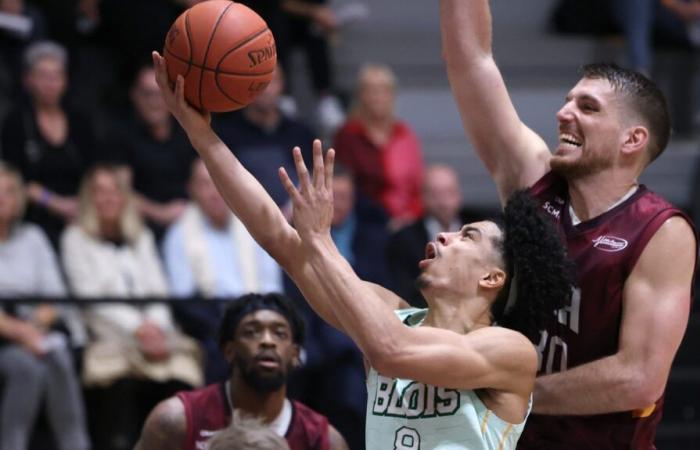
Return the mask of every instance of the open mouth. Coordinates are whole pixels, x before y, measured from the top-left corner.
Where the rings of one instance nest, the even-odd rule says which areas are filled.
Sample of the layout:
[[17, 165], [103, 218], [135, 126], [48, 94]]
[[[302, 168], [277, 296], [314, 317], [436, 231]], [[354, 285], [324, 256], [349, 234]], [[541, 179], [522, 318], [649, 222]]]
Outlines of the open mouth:
[[437, 247], [435, 243], [434, 242], [430, 242], [426, 245], [425, 254], [425, 259], [435, 259], [437, 256]]
[[423, 268], [433, 260], [437, 258], [439, 254], [438, 255], [438, 250], [437, 246], [435, 242], [430, 242], [426, 245], [425, 254], [425, 258], [419, 262], [419, 268]]
[[582, 140], [573, 135], [569, 133], [561, 133], [559, 136], [559, 143], [562, 144], [569, 146], [577, 147], [577, 148], [582, 146]]

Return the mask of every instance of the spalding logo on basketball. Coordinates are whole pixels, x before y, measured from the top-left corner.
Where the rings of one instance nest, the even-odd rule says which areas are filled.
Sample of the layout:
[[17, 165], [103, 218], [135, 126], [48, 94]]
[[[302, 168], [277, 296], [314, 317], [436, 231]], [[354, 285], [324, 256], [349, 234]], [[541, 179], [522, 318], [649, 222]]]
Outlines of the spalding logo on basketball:
[[262, 18], [246, 6], [226, 0], [210, 0], [198, 4], [187, 10], [175, 20], [166, 37], [164, 53], [168, 75], [172, 82], [179, 73], [185, 78], [185, 96], [188, 102], [198, 109], [214, 112], [232, 111], [246, 106], [269, 84], [276, 66], [276, 49], [273, 35]]

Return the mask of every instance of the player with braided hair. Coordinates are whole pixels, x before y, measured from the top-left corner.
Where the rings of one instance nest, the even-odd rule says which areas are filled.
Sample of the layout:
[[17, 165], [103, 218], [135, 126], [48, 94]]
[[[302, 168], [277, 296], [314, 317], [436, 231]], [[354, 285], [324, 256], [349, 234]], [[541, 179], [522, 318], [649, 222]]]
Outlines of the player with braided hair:
[[[327, 322], [349, 335], [364, 353], [368, 368], [367, 449], [514, 449], [529, 412], [538, 362], [535, 346], [524, 334], [540, 326], [543, 318], [555, 319], [554, 311], [566, 304], [570, 296], [572, 279], [557, 232], [541, 214], [540, 208], [524, 193], [517, 193], [505, 210], [505, 232], [491, 220], [467, 224], [459, 232], [438, 234], [436, 241], [427, 245], [418, 283], [430, 309], [404, 309], [408, 304], [387, 289], [360, 280], [335, 246], [329, 230], [333, 215], [332, 187], [334, 151], [329, 149], [324, 158], [320, 141], [313, 142], [313, 175], [305, 167], [299, 147], [292, 150], [300, 185], [297, 189], [282, 167], [279, 175], [293, 203], [293, 228], [272, 199], [213, 132], [206, 114], [192, 109], [184, 100], [182, 79], [172, 91], [161, 58], [154, 54], [158, 82], [167, 104], [188, 135], [230, 207], [264, 249], [288, 272], [315, 311]], [[505, 300], [498, 295], [513, 279], [515, 286]], [[494, 318], [513, 329], [494, 325]], [[530, 257], [548, 251], [541, 257]]]

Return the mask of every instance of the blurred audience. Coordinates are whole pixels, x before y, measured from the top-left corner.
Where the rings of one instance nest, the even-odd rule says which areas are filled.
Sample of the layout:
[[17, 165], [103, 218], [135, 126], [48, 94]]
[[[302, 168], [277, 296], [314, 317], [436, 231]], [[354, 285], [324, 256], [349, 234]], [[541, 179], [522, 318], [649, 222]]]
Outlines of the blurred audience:
[[420, 194], [424, 170], [421, 147], [418, 138], [409, 125], [395, 117], [396, 79], [389, 66], [369, 64], [360, 68], [355, 103], [351, 117], [335, 136], [334, 146], [336, 150], [338, 160], [353, 172], [360, 191], [385, 208], [390, 218], [390, 228], [394, 230], [420, 217], [423, 209]]
[[[124, 86], [128, 86], [132, 76], [139, 68], [150, 61], [151, 51], [164, 48], [165, 37], [172, 24], [181, 13], [195, 1], [183, 0], [99, 0], [99, 38], [103, 44], [117, 60], [116, 65], [119, 79]], [[46, 2], [54, 2], [57, 0], [42, 0]], [[123, 92], [118, 90], [119, 95]]]
[[[338, 21], [334, 12], [327, 0], [281, 0], [282, 8], [287, 14], [288, 22], [288, 51], [301, 47], [304, 53], [313, 88], [317, 98], [315, 119], [323, 134], [330, 135], [344, 122], [345, 116], [342, 106], [335, 92], [333, 67], [330, 41], [338, 28]], [[288, 58], [281, 61], [289, 73]]]
[[[85, 350], [83, 374], [85, 386], [97, 388], [98, 409], [90, 411], [98, 430], [93, 432], [96, 449], [130, 449], [136, 440], [140, 426], [148, 411], [154, 404], [178, 390], [202, 384], [199, 348], [195, 342], [178, 331], [166, 304], [132, 305], [126, 302], [95, 304], [86, 308], [86, 322], [92, 337]], [[85, 177], [79, 193], [80, 208], [77, 222], [67, 228], [62, 237], [62, 257], [71, 292], [77, 297], [117, 297], [121, 299], [144, 297], [166, 297], [168, 290], [152, 234], [142, 222], [123, 171], [111, 166], [95, 166]]]
[[55, 246], [66, 223], [76, 217], [77, 205], [74, 195], [77, 191], [79, 181], [94, 159], [95, 138], [91, 123], [88, 117], [64, 104], [64, 95], [68, 85], [67, 72], [68, 64], [67, 53], [64, 47], [54, 42], [38, 42], [28, 47], [24, 55], [24, 85], [27, 97], [10, 111], [3, 125], [0, 137], [0, 157], [18, 167], [28, 184], [28, 198], [27, 219], [41, 226]]
[[[284, 0], [242, 0], [237, 3], [242, 3], [250, 8], [258, 14], [264, 19], [275, 38], [276, 53], [278, 62], [284, 67], [287, 67], [288, 50], [289, 42], [289, 26], [286, 12], [282, 8], [282, 4]], [[187, 0], [191, 1], [197, 2], [197, 0]]]
[[334, 208], [331, 230], [332, 237], [342, 255], [352, 266], [355, 272], [364, 280], [385, 286], [390, 285], [390, 276], [387, 270], [387, 262], [385, 258], [385, 249], [387, 244], [388, 236], [386, 229], [387, 217], [383, 209], [357, 191], [352, 173], [346, 168], [339, 164], [335, 168], [333, 184]]
[[655, 43], [678, 46], [682, 48], [690, 46], [687, 23], [691, 23], [700, 18], [700, 2], [693, 0], [615, 0], [612, 5], [615, 17], [626, 39], [627, 49], [627, 63], [630, 68], [651, 77], [653, 66], [653, 56]]
[[183, 131], [170, 114], [157, 86], [153, 69], [150, 65], [141, 67], [136, 73], [130, 92], [133, 113], [120, 127], [112, 132], [109, 141], [109, 152], [112, 159], [126, 165], [132, 173], [132, 183], [137, 195], [139, 208], [160, 241], [166, 227], [178, 219], [185, 210], [187, 195], [186, 186], [191, 164], [196, 155]]
[[[48, 418], [59, 450], [84, 450], [90, 448], [86, 426], [82, 394], [74, 366], [70, 338], [84, 339], [81, 324], [71, 310], [47, 304], [24, 304], [4, 303], [0, 309], [0, 376], [4, 384], [0, 405], [0, 450], [27, 450], [34, 424], [44, 399]], [[0, 161], [0, 297], [38, 299], [45, 297], [60, 297], [66, 294], [56, 257], [44, 233], [37, 226], [21, 222], [26, 198], [22, 179], [18, 171]]]
[[[235, 298], [245, 293], [258, 292], [282, 292], [282, 271], [275, 261], [257, 244], [240, 221], [234, 216], [218, 191], [203, 162], [198, 159], [193, 162], [188, 184], [188, 191], [192, 200], [179, 220], [168, 229], [163, 242], [163, 255], [172, 295], [176, 297]], [[207, 353], [206, 382], [222, 381], [227, 375], [227, 365], [217, 345], [215, 332], [224, 306], [219, 303], [203, 302], [199, 303], [173, 304], [175, 315], [184, 330], [201, 342]]]
[[277, 169], [282, 166], [287, 168], [289, 173], [294, 173], [291, 169], [294, 165], [290, 150], [296, 146], [301, 146], [303, 155], [309, 156], [311, 151], [305, 151], [311, 144], [316, 136], [308, 126], [297, 120], [286, 116], [279, 108], [280, 96], [284, 89], [284, 73], [279, 65], [269, 85], [253, 102], [241, 111], [216, 115], [213, 119], [213, 127], [222, 139], [232, 150], [241, 162], [260, 182], [278, 205], [285, 205], [288, 200], [287, 194], [279, 180]]
[[[22, 59], [26, 46], [40, 39], [45, 39], [47, 33], [45, 20], [40, 10], [22, 0], [0, 0], [0, 95], [6, 98], [14, 98], [20, 87]], [[0, 106], [2, 110], [4, 113], [4, 106]]]
[[462, 205], [462, 199], [459, 181], [456, 173], [451, 167], [440, 164], [429, 166], [426, 172], [422, 192], [423, 204], [425, 209], [422, 217], [394, 233], [390, 239], [387, 252], [389, 264], [389, 268], [392, 273], [396, 293], [415, 307], [422, 308], [427, 307], [425, 300], [416, 286], [415, 282], [420, 272], [418, 265], [419, 261], [425, 258], [425, 249], [428, 242], [435, 239], [438, 233], [458, 231], [462, 225], [459, 212]]

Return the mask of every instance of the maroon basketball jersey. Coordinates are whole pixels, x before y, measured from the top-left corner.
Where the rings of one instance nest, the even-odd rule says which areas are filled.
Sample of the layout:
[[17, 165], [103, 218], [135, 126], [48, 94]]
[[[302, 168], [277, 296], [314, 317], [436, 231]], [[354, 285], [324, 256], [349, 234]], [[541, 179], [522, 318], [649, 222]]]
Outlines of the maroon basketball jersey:
[[[187, 427], [186, 438], [181, 450], [204, 450], [206, 441], [216, 432], [228, 426], [231, 419], [231, 411], [227, 401], [224, 384], [213, 384], [198, 390], [178, 392], [177, 397], [184, 403]], [[329, 450], [328, 422], [326, 417], [319, 414], [299, 402], [292, 401], [292, 418], [285, 437], [291, 450]]]
[[[530, 190], [546, 212], [555, 222], [567, 245], [569, 256], [576, 264], [578, 286], [574, 291], [570, 306], [559, 311], [555, 322], [542, 332], [538, 348], [540, 374], [558, 372], [617, 353], [622, 312], [624, 284], [649, 240], [664, 222], [672, 216], [680, 215], [689, 220], [682, 212], [642, 185], [632, 196], [605, 213], [591, 220], [573, 226], [569, 212], [568, 186], [565, 180], [550, 172], [537, 182]], [[557, 416], [531, 415], [517, 449], [547, 450], [552, 449], [624, 449], [653, 450], [656, 427], [661, 418], [663, 396], [655, 404], [643, 412], [628, 412], [590, 416]]]

